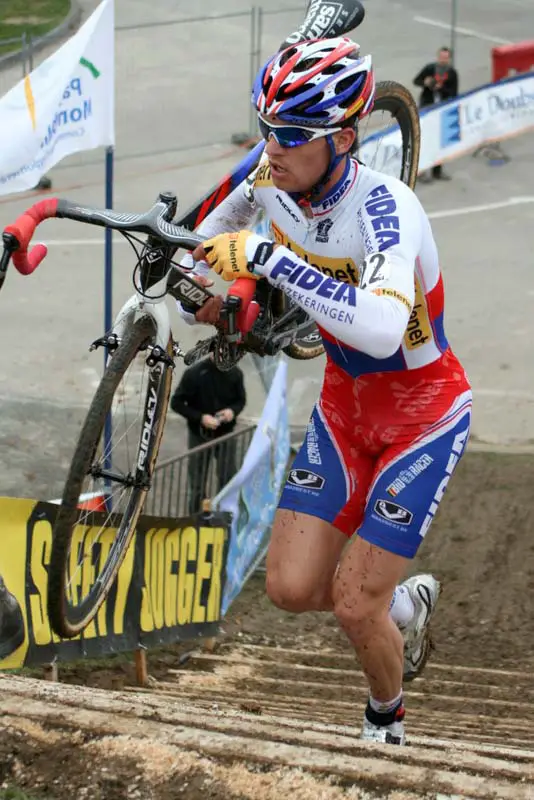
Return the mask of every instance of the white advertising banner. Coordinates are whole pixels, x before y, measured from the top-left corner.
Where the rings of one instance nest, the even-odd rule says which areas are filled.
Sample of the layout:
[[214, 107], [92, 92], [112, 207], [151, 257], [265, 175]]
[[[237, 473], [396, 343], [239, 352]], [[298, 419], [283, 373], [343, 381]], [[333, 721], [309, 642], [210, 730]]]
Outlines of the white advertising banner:
[[67, 155], [77, 152], [114, 144], [114, 0], [104, 0], [75, 35], [0, 99], [0, 196], [33, 188], [43, 174]]
[[[529, 73], [494, 84], [489, 84], [445, 103], [422, 109], [420, 114], [421, 132], [421, 148], [419, 171], [423, 171], [437, 164], [469, 153], [486, 143], [518, 135], [534, 128], [534, 75]], [[398, 175], [401, 156], [401, 134], [396, 125], [382, 134], [374, 134], [363, 141], [360, 150], [360, 158], [375, 169], [393, 175]]]

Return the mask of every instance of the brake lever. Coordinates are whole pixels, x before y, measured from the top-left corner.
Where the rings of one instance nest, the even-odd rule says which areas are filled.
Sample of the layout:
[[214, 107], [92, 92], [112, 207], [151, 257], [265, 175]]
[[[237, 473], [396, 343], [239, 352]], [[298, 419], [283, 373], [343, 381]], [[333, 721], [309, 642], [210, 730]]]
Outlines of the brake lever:
[[7, 271], [12, 254], [18, 249], [19, 243], [13, 234], [3, 233], [2, 238], [4, 245], [1, 257], [0, 258], [0, 289], [2, 288], [7, 274]]

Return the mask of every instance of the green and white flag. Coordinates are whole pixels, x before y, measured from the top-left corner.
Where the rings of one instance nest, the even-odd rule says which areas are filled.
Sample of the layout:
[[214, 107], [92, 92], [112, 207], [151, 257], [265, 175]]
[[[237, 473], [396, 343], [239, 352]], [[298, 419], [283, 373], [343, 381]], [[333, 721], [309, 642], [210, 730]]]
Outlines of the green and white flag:
[[33, 188], [43, 174], [65, 157], [74, 153], [114, 144], [114, 0], [104, 0], [75, 35], [0, 99], [0, 196]]

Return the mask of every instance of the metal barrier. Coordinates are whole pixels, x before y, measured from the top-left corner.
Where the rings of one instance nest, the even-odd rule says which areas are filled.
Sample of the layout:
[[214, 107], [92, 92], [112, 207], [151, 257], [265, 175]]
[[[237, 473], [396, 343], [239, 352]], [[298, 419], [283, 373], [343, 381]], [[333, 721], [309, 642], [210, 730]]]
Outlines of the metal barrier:
[[207, 442], [180, 455], [158, 464], [154, 472], [152, 487], [145, 502], [144, 513], [156, 516], [178, 517], [201, 511], [203, 500], [213, 498], [223, 486], [227, 484], [241, 466], [257, 425], [248, 426]]
[[[254, 21], [252, 26], [251, 69], [251, 80], [250, 87], [252, 88], [255, 77], [263, 63], [277, 50], [284, 39], [300, 25], [304, 16], [304, 10], [307, 4], [296, 6], [279, 9], [266, 9], [260, 6], [253, 9]], [[251, 103], [249, 109], [248, 135], [253, 138], [258, 132], [257, 116]], [[281, 16], [284, 21], [282, 26], [278, 21]]]
[[[135, 98], [134, 104], [129, 91], [117, 92], [117, 139], [121, 142], [120, 157], [154, 155], [214, 145], [222, 141], [230, 142], [236, 131], [246, 131], [252, 69], [252, 45], [256, 13], [252, 8], [242, 11], [153, 21], [139, 25], [117, 26], [116, 32], [117, 85], [130, 86]], [[150, 152], [146, 151], [143, 143], [150, 144]], [[135, 130], [135, 136], [127, 135]]]
[[[22, 78], [34, 69], [34, 46], [33, 37], [29, 34], [24, 33], [20, 36], [6, 39], [0, 39], [0, 97], [8, 91]], [[11, 48], [13, 50], [13, 54], [6, 67], [2, 68], [2, 57], [10, 55]]]
[[[252, 137], [257, 134], [257, 119], [249, 99], [254, 80], [262, 63], [301, 22], [307, 3], [303, 0], [301, 5], [267, 10], [260, 6], [253, 6], [247, 10], [196, 16], [120, 26], [116, 28], [116, 59], [118, 64], [129, 61], [131, 66], [126, 75], [117, 75], [135, 88], [136, 104], [132, 104], [127, 92], [116, 95], [118, 127], [124, 124], [123, 116], [132, 114], [127, 129], [136, 131], [135, 140], [151, 141], [151, 153], [140, 153], [138, 144], [133, 143], [132, 153], [126, 152], [128, 138], [117, 133], [121, 143], [120, 157], [132, 155], [151, 155], [236, 141], [245, 135]], [[159, 34], [170, 27], [173, 32], [172, 40]], [[132, 51], [143, 53], [141, 58], [127, 58]], [[163, 109], [165, 114], [165, 124], [157, 125]], [[147, 130], [146, 139], [142, 132], [145, 126]]]
[[[516, 75], [530, 72], [534, 73], [534, 40], [491, 48], [492, 60], [492, 82], [496, 83]], [[500, 166], [510, 161], [510, 157], [503, 149], [500, 141], [491, 141], [474, 150], [473, 157], [484, 157], [491, 166]]]
[[491, 52], [492, 58], [492, 81], [497, 82], [513, 75], [534, 71], [534, 40], [504, 46], [494, 47]]

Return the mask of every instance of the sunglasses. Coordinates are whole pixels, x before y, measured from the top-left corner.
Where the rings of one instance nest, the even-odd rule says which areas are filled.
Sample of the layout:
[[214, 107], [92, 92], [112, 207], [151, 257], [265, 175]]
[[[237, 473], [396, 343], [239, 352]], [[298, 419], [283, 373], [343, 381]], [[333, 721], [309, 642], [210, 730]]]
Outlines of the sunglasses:
[[290, 148], [297, 147], [323, 137], [342, 130], [342, 127], [319, 128], [303, 127], [299, 127], [287, 125], [274, 125], [258, 115], [258, 122], [261, 135], [267, 142], [272, 135], [276, 141], [282, 148]]

